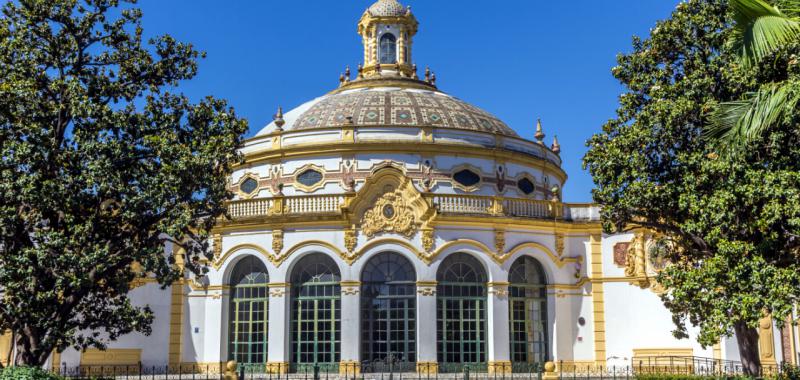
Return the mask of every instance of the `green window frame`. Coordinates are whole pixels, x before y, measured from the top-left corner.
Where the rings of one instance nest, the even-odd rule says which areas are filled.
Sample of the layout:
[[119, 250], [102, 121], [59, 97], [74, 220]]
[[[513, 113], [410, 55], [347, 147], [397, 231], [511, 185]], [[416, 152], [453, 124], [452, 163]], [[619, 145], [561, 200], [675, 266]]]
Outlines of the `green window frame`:
[[291, 309], [291, 358], [294, 371], [305, 371], [313, 364], [321, 364], [327, 370], [336, 369], [340, 359], [340, 341], [341, 299], [340, 274], [336, 264], [329, 256], [317, 253], [305, 257], [296, 264], [291, 277], [292, 292]]
[[509, 273], [510, 352], [512, 362], [516, 364], [535, 365], [542, 365], [548, 360], [547, 310], [546, 283], [544, 272], [540, 263], [532, 257], [523, 256], [515, 261], [510, 268]]
[[441, 372], [460, 371], [465, 365], [478, 369], [484, 369], [486, 361], [486, 333], [487, 278], [484, 268], [476, 259], [467, 254], [459, 253], [447, 257], [441, 264], [437, 273], [437, 353]]
[[258, 364], [267, 362], [268, 342], [268, 285], [269, 279], [267, 271], [263, 263], [255, 257], [249, 256], [238, 262], [234, 268], [230, 283], [231, 284], [229, 342], [229, 359], [244, 364]]
[[411, 261], [396, 253], [387, 252], [376, 255], [366, 263], [361, 276], [362, 356], [362, 361], [368, 365], [363, 368], [366, 372], [385, 372], [389, 370], [388, 364], [392, 364], [392, 370], [414, 370], [412, 364], [416, 362], [416, 275]]

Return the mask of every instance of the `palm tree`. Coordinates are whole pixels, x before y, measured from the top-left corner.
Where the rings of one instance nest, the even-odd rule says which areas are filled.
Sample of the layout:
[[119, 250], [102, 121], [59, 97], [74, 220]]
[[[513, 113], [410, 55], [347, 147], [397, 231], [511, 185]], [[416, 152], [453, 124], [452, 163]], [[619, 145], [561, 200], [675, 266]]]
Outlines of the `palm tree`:
[[[792, 76], [788, 80], [763, 84], [757, 91], [749, 94], [740, 100], [720, 104], [711, 117], [711, 125], [706, 131], [707, 136], [733, 148], [743, 145], [762, 135], [766, 130], [781, 123], [783, 119], [794, 111], [800, 102], [800, 78]], [[729, 6], [733, 12], [735, 25], [730, 45], [738, 52], [741, 63], [744, 67], [752, 67], [777, 50], [800, 40], [800, 0], [777, 0], [775, 7], [763, 0], [729, 0]], [[797, 64], [795, 58], [789, 64]]]

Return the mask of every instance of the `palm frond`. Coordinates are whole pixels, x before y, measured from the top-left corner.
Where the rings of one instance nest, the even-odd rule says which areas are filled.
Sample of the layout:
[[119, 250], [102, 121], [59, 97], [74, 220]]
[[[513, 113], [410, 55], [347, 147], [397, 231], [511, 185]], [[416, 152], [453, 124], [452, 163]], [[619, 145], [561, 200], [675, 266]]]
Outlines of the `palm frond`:
[[790, 18], [797, 19], [800, 15], [800, 0], [777, 0], [773, 2], [775, 8], [776, 8], [785, 15]]
[[778, 125], [783, 121], [785, 117], [794, 112], [800, 102], [800, 83], [792, 81], [791, 82], [771, 83], [763, 85], [757, 92], [749, 94], [744, 100], [721, 103], [711, 116], [711, 125], [703, 132], [707, 138], [719, 141], [730, 148], [736, 148], [744, 145], [760, 137], [765, 131]]
[[[800, 23], [796, 20], [789, 17], [778, 9], [762, 0], [730, 0], [730, 6], [734, 14], [735, 25], [733, 37], [733, 48], [738, 51], [744, 65], [750, 66], [756, 63], [780, 47], [800, 37]], [[785, 4], [794, 11], [795, 7], [800, 5], [800, 1], [794, 0], [786, 0]]]

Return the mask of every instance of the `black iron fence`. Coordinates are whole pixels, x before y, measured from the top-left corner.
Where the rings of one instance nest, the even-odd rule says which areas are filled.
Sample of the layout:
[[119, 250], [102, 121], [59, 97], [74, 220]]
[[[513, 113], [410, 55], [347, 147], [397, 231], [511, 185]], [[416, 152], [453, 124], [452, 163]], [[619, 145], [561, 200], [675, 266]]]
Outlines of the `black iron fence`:
[[[246, 364], [237, 366], [236, 377], [241, 380], [541, 380], [545, 376], [557, 376], [559, 380], [631, 380], [663, 375], [677, 375], [715, 378], [740, 376], [744, 374], [741, 364], [737, 362], [693, 357], [661, 357], [650, 360], [641, 358], [632, 365], [618, 366], [583, 365], [560, 361], [555, 363], [556, 373], [546, 373], [543, 365], [524, 363], [513, 363], [509, 366], [492, 367], [486, 364], [463, 363], [414, 363], [406, 362], [384, 363], [314, 364], [307, 365], [271, 363], [267, 364]], [[118, 365], [63, 367], [53, 371], [67, 379], [78, 380], [152, 380], [223, 380], [225, 372], [224, 364], [192, 365], [185, 364], [177, 366]], [[759, 377], [771, 378], [793, 370], [791, 366], [763, 366]]]

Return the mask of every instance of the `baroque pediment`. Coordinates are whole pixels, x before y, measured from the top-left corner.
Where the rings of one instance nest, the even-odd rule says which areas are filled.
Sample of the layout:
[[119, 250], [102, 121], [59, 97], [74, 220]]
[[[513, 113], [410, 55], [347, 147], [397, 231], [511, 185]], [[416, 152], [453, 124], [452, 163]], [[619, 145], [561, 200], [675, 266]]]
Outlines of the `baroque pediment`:
[[364, 185], [346, 208], [347, 215], [351, 224], [360, 229], [361, 233], [369, 239], [385, 233], [392, 233], [411, 238], [433, 217], [435, 210], [415, 187], [411, 179], [406, 176], [403, 168], [387, 163], [376, 168], [367, 179]]

